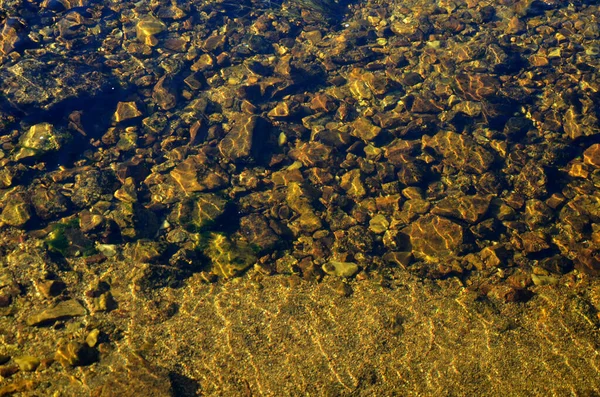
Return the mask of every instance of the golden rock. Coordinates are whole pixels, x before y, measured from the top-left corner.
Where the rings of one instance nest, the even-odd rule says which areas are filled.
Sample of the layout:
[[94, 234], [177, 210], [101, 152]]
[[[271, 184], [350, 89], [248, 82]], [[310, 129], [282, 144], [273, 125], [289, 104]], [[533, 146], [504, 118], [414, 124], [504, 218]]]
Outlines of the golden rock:
[[372, 98], [373, 94], [369, 88], [366, 82], [359, 80], [353, 80], [349, 85], [350, 91], [355, 98], [359, 100], [367, 100]]
[[334, 276], [347, 278], [351, 277], [357, 273], [359, 269], [358, 265], [354, 263], [350, 262], [330, 261], [322, 266], [323, 271], [328, 274]]
[[156, 45], [155, 39], [153, 36], [162, 32], [167, 28], [163, 22], [156, 18], [152, 16], [146, 16], [137, 23], [136, 28], [137, 38], [142, 42], [148, 45]]
[[353, 124], [353, 128], [352, 135], [361, 139], [365, 141], [370, 141], [376, 138], [380, 134], [381, 128], [375, 125], [369, 120], [363, 117], [359, 117]]
[[388, 229], [390, 224], [387, 218], [383, 215], [380, 214], [375, 216], [370, 220], [369, 225], [369, 229], [374, 233], [378, 234], [382, 234]]
[[192, 65], [190, 69], [195, 72], [201, 72], [212, 69], [214, 67], [215, 63], [215, 59], [209, 54], [202, 54], [194, 64]]
[[585, 150], [583, 154], [583, 159], [585, 164], [591, 165], [597, 168], [600, 168], [600, 144], [597, 144], [597, 143], [592, 145]]
[[282, 119], [289, 117], [291, 114], [290, 107], [288, 102], [284, 101], [285, 102], [280, 102], [272, 109], [268, 112], [267, 116], [271, 118], [275, 118]]
[[361, 173], [359, 169], [355, 169], [348, 172], [342, 176], [340, 185], [343, 189], [347, 191], [348, 195], [356, 198], [360, 198], [364, 197], [367, 193], [362, 179]]
[[98, 352], [86, 343], [81, 343], [72, 341], [60, 346], [55, 353], [55, 359], [65, 367], [74, 366], [84, 366], [89, 365], [98, 360]]
[[114, 197], [123, 202], [133, 203], [137, 202], [137, 190], [134, 181], [132, 177], [127, 177], [121, 188], [114, 192]]
[[569, 176], [573, 177], [574, 178], [578, 178], [587, 179], [589, 175], [589, 171], [586, 168], [583, 163], [579, 162], [574, 162], [570, 164], [568, 171]]
[[438, 262], [444, 258], [455, 255], [461, 251], [463, 243], [464, 233], [462, 226], [445, 218], [434, 215], [427, 215], [420, 218], [409, 226], [405, 232], [410, 238], [410, 243], [412, 247], [412, 251], [416, 258], [420, 258], [428, 262]]
[[31, 213], [30, 206], [23, 198], [21, 194], [15, 194], [14, 196], [7, 200], [3, 209], [0, 215], [0, 221], [8, 225], [17, 227], [22, 226], [32, 217]]
[[115, 113], [114, 118], [117, 123], [138, 117], [143, 114], [139, 111], [135, 102], [119, 102]]

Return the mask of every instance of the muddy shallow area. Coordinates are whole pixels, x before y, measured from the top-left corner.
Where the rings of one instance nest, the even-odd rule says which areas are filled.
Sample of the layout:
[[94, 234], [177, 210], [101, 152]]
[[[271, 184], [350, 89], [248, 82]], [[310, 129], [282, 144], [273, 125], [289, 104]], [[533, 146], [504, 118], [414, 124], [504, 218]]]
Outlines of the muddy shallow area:
[[562, 2], [553, 0], [352, 2], [314, 1], [140, 1], [49, 0], [36, 3], [0, 0], [0, 395], [227, 395], [600, 395], [600, 121], [600, 43], [599, 6], [591, 1]]

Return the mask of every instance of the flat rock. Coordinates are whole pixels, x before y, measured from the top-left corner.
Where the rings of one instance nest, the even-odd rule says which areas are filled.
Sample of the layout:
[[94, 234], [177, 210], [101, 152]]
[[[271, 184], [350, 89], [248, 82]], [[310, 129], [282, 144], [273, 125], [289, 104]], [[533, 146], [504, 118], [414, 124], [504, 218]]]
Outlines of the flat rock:
[[66, 301], [62, 301], [51, 307], [46, 309], [39, 313], [29, 316], [26, 320], [27, 325], [34, 326], [38, 326], [73, 317], [87, 315], [86, 309], [76, 300], [72, 299]]
[[323, 271], [328, 274], [334, 276], [347, 278], [351, 277], [357, 273], [359, 269], [358, 265], [352, 262], [330, 261], [322, 266]]
[[443, 199], [435, 205], [431, 212], [438, 215], [460, 219], [472, 224], [477, 223], [482, 220], [483, 216], [487, 213], [492, 197], [491, 195], [475, 195], [473, 196], [447, 197]]
[[112, 87], [110, 77], [94, 68], [65, 58], [55, 57], [48, 59], [37, 59], [23, 58], [12, 66], [0, 68], [0, 91], [13, 107], [23, 109], [30, 107], [47, 110], [64, 101], [77, 99], [80, 105], [82, 98], [91, 98], [108, 91]]
[[107, 382], [96, 390], [93, 395], [96, 397], [115, 397], [139, 395], [157, 397], [169, 397], [174, 395], [169, 377], [168, 371], [150, 363], [138, 355], [131, 355], [126, 364], [115, 368], [112, 376], [106, 376]]
[[592, 145], [585, 150], [583, 154], [584, 163], [587, 164], [591, 165], [599, 169], [600, 165], [600, 144], [597, 143]]
[[482, 174], [490, 168], [495, 158], [490, 151], [479, 145], [471, 138], [465, 135], [447, 131], [449, 132], [440, 132], [430, 139], [424, 139], [424, 145], [431, 148], [444, 157], [444, 161], [450, 165], [460, 170], [471, 173]]
[[431, 214], [419, 218], [403, 231], [409, 236], [413, 254], [418, 258], [431, 262], [437, 262], [444, 258], [455, 255], [459, 253], [463, 244], [464, 232], [462, 226], [443, 217]]
[[261, 251], [265, 251], [274, 247], [279, 241], [279, 237], [269, 225], [266, 218], [259, 214], [251, 214], [240, 219], [240, 231], [245, 237], [249, 243]]
[[250, 160], [260, 154], [258, 153], [264, 146], [265, 130], [264, 119], [254, 115], [250, 116], [241, 114], [234, 118], [233, 125], [231, 129], [218, 145], [220, 151], [223, 156], [233, 162], [240, 160]]
[[381, 131], [380, 127], [376, 126], [368, 119], [364, 117], [359, 117], [353, 124], [352, 135], [365, 141], [370, 141], [375, 139], [379, 135]]
[[196, 230], [200, 230], [214, 223], [216, 219], [224, 213], [227, 203], [226, 199], [216, 194], [208, 193], [201, 193], [191, 198], [182, 200], [174, 208], [169, 217], [169, 220], [189, 229]]
[[464, 95], [467, 100], [473, 100], [478, 101], [482, 99], [496, 94], [500, 83], [496, 78], [490, 75], [482, 74], [458, 74], [455, 78], [455, 82], [457, 87]]
[[225, 185], [228, 179], [227, 175], [223, 173], [214, 165], [208, 164], [204, 156], [196, 155], [198, 156], [190, 156], [170, 172], [171, 177], [175, 180], [181, 189], [186, 193], [199, 192], [216, 189]]

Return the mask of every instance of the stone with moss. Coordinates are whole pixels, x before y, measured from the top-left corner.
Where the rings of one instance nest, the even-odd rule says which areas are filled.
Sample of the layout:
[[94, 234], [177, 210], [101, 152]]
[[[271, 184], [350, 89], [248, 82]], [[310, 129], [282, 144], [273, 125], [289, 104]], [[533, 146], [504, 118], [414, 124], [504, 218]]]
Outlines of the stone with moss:
[[217, 233], [210, 233], [207, 247], [203, 252], [211, 260], [211, 272], [219, 277], [228, 278], [234, 277], [251, 266], [256, 263], [257, 259], [251, 246], [246, 242], [242, 240], [233, 240], [223, 234]]

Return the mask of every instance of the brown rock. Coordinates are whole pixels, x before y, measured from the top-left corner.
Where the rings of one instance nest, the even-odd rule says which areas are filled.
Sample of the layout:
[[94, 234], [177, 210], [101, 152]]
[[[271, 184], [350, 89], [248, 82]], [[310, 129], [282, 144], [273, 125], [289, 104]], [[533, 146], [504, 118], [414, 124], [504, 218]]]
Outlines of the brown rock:
[[240, 160], [251, 161], [264, 146], [265, 132], [265, 120], [258, 116], [252, 115], [239, 114], [234, 119], [232, 128], [221, 141], [218, 146], [221, 153], [224, 157], [234, 162]]
[[320, 112], [330, 112], [336, 110], [337, 108], [334, 98], [327, 94], [323, 93], [317, 93], [312, 99], [310, 103], [310, 108], [315, 111]]
[[422, 259], [428, 262], [438, 262], [443, 259], [457, 254], [462, 250], [464, 234], [462, 226], [447, 219], [439, 216], [430, 214], [421, 217], [410, 226], [402, 231], [409, 236], [413, 254], [418, 258]]
[[157, 40], [154, 36], [166, 30], [166, 26], [163, 22], [156, 18], [150, 15], [148, 15], [139, 21], [136, 26], [136, 31], [138, 40], [139, 40], [147, 45], [153, 46], [157, 44]]
[[202, 54], [198, 59], [190, 68], [192, 71], [197, 72], [203, 72], [212, 69], [215, 65], [215, 59], [209, 54]]
[[444, 110], [444, 105], [440, 103], [440, 101], [436, 99], [431, 97], [431, 95], [427, 95], [417, 95], [412, 97], [412, 103], [409, 110], [413, 113], [433, 113], [437, 114]]
[[203, 42], [201, 46], [204, 51], [209, 52], [221, 52], [224, 48], [227, 38], [225, 35], [212, 35]]
[[370, 90], [376, 95], [381, 96], [385, 95], [390, 89], [392, 84], [391, 80], [384, 75], [379, 73], [374, 73], [368, 72], [361, 75], [361, 80], [365, 81]]
[[167, 76], [162, 76], [153, 89], [152, 98], [156, 104], [164, 110], [169, 110], [175, 107], [177, 102], [176, 96], [174, 90], [172, 86], [171, 79], [167, 79]]
[[529, 59], [530, 64], [535, 67], [543, 67], [548, 65], [549, 61], [547, 57], [540, 55], [532, 55]]
[[264, 216], [257, 214], [251, 214], [240, 219], [240, 232], [248, 241], [251, 245], [256, 247], [261, 251], [269, 250], [275, 246], [279, 240], [279, 238], [272, 229]]
[[591, 165], [597, 168], [600, 168], [600, 144], [597, 143], [592, 145], [585, 150], [583, 154], [584, 163], [590, 165]]
[[407, 200], [403, 205], [402, 210], [399, 215], [399, 217], [403, 222], [408, 223], [418, 217], [418, 215], [424, 214], [428, 212], [431, 206], [430, 202], [426, 200], [417, 198]]
[[498, 245], [486, 247], [479, 254], [481, 261], [485, 268], [501, 268], [507, 267], [508, 264], [507, 261], [509, 257], [509, 252], [504, 245]]
[[413, 256], [412, 252], [408, 252], [390, 251], [383, 255], [383, 258], [387, 263], [396, 265], [404, 269], [408, 267], [413, 261]]
[[526, 232], [519, 235], [520, 243], [520, 247], [525, 254], [536, 253], [550, 248], [550, 245], [547, 243], [546, 238], [543, 234], [536, 232]]
[[297, 142], [297, 146], [289, 152], [290, 158], [301, 162], [305, 167], [326, 166], [330, 158], [332, 149], [320, 142], [314, 141], [310, 141], [308, 142]]
[[399, 182], [407, 186], [420, 184], [424, 179], [427, 173], [427, 166], [423, 161], [412, 158], [408, 156], [404, 158], [404, 162], [399, 165], [399, 170], [397, 173], [397, 177]]
[[51, 307], [46, 309], [39, 313], [30, 316], [26, 319], [26, 323], [31, 326], [36, 326], [51, 323], [60, 320], [78, 316], [83, 316], [87, 314], [86, 310], [77, 300], [71, 299], [73, 300], [62, 301]]
[[13, 193], [5, 200], [3, 209], [0, 215], [0, 222], [11, 226], [20, 227], [26, 224], [32, 216], [30, 204], [24, 195], [20, 193]]
[[86, 366], [98, 361], [98, 351], [85, 343], [71, 341], [59, 347], [54, 358], [64, 366]]
[[359, 117], [353, 124], [353, 128], [351, 134], [356, 137], [361, 139], [367, 142], [372, 140], [376, 138], [381, 132], [381, 128], [375, 125], [368, 119], [364, 117]]
[[456, 104], [452, 109], [453, 111], [463, 113], [470, 117], [474, 118], [480, 116], [482, 111], [482, 106], [480, 102], [470, 101], [463, 101]]
[[199, 231], [213, 224], [225, 211], [228, 201], [219, 195], [210, 193], [200, 193], [191, 198], [182, 200], [175, 205], [169, 217], [169, 221], [182, 226], [193, 231]]
[[373, 98], [373, 94], [369, 88], [366, 82], [359, 80], [353, 80], [349, 82], [349, 88], [351, 93], [356, 99], [361, 100], [367, 100]]
[[583, 163], [579, 161], [572, 161], [568, 166], [568, 175], [574, 178], [588, 179], [589, 175], [589, 170], [587, 166]]
[[23, 26], [17, 18], [5, 18], [4, 25], [0, 33], [0, 53], [4, 55], [8, 54], [14, 50], [16, 45], [20, 38], [18, 32], [23, 30]]
[[580, 248], [571, 253], [576, 257], [574, 259], [575, 267], [579, 270], [585, 273], [596, 276], [600, 276], [600, 251], [589, 248]]
[[397, 139], [385, 147], [384, 154], [388, 161], [393, 164], [398, 166], [407, 162], [407, 158], [409, 158], [414, 155], [420, 146], [420, 142], [417, 140], [407, 140]]
[[525, 32], [527, 27], [524, 21], [519, 16], [515, 15], [510, 19], [506, 28], [505, 31], [506, 34], [519, 34]]
[[460, 170], [471, 173], [482, 174], [490, 168], [494, 160], [494, 156], [486, 149], [477, 144], [474, 140], [464, 135], [451, 132], [440, 132], [430, 139], [424, 139], [424, 145], [433, 149], [444, 157], [444, 162]]
[[140, 356], [131, 354], [126, 365], [116, 367], [111, 375], [106, 377], [106, 383], [94, 391], [93, 397], [117, 397], [138, 395], [162, 397], [167, 397], [174, 396], [168, 371], [160, 367], [152, 365]]
[[297, 102], [289, 101], [283, 101], [278, 103], [275, 107], [268, 112], [267, 115], [269, 118], [283, 120], [294, 116], [298, 114], [299, 108]]
[[194, 192], [200, 192], [208, 190], [213, 190], [222, 187], [227, 183], [228, 179], [225, 173], [221, 172], [220, 169], [211, 164], [208, 164], [205, 157], [201, 155], [190, 156], [170, 172], [171, 177], [177, 182], [183, 191], [187, 193]]
[[366, 190], [362, 178], [361, 171], [358, 169], [354, 169], [344, 174], [341, 179], [340, 185], [351, 197], [358, 198], [363, 198], [366, 194]]
[[459, 74], [455, 77], [455, 81], [458, 88], [464, 95], [466, 99], [470, 100], [479, 101], [485, 98], [496, 94], [500, 84], [496, 78], [490, 75], [480, 74], [471, 75], [469, 74]]
[[515, 179], [514, 186], [515, 191], [522, 194], [527, 197], [532, 198], [541, 198], [547, 194], [547, 184], [548, 182], [546, 174], [542, 166], [536, 160], [530, 160], [523, 168], [519, 174]]
[[525, 213], [525, 221], [528, 226], [532, 231], [539, 227], [547, 225], [553, 218], [553, 211], [543, 201], [536, 199], [531, 199], [526, 202]]
[[433, 214], [460, 219], [472, 224], [477, 223], [482, 220], [487, 212], [493, 196], [491, 195], [475, 195], [473, 196], [447, 197], [443, 199], [434, 206], [431, 211]]

